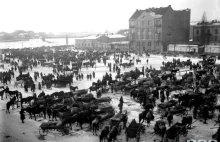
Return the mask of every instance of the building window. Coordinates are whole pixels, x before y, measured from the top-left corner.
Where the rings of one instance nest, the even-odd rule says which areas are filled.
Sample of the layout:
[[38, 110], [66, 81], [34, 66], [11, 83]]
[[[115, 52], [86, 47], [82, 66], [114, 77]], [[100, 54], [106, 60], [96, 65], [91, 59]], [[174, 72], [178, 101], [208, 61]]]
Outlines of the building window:
[[219, 36], [215, 36], [215, 41], [217, 41], [218, 37]]
[[151, 25], [151, 21], [148, 21], [148, 25]]
[[196, 34], [198, 35], [199, 34], [199, 30], [196, 30]]
[[157, 34], [155, 34], [155, 40], [158, 40], [159, 39], [159, 35]]
[[160, 29], [158, 28], [156, 28], [156, 33], [159, 33], [160, 31]]
[[160, 47], [159, 46], [159, 41], [157, 41], [156, 44], [156, 46]]
[[140, 27], [141, 26], [141, 22], [139, 20], [138, 22], [138, 26]]
[[145, 26], [145, 21], [142, 21], [142, 26]]
[[210, 29], [209, 30], [208, 28], [207, 33], [210, 33]]
[[156, 25], [160, 25], [160, 20], [156, 20]]
[[215, 34], [218, 34], [218, 29], [215, 29]]
[[149, 40], [148, 44], [149, 48], [151, 46], [151, 42]]
[[130, 25], [133, 29], [134, 25], [134, 21], [130, 21]]
[[142, 31], [143, 39], [147, 38], [146, 37], [146, 31], [144, 27]]

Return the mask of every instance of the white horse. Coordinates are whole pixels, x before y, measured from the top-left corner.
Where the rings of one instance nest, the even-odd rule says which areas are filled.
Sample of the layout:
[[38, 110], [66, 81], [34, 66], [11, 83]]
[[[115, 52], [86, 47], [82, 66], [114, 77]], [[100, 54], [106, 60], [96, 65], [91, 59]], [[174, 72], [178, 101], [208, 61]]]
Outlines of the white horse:
[[14, 84], [14, 88], [17, 88], [18, 85], [21, 84], [21, 88], [23, 86], [24, 82], [23, 80], [18, 80], [20, 81], [15, 81]]

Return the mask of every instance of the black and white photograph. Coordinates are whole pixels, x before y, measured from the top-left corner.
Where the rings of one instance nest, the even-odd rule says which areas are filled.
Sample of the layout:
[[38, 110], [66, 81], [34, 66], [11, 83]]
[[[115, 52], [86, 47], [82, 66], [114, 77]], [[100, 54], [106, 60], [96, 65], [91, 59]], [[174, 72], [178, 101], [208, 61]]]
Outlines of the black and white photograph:
[[0, 142], [220, 142], [220, 0], [90, 0], [0, 0]]

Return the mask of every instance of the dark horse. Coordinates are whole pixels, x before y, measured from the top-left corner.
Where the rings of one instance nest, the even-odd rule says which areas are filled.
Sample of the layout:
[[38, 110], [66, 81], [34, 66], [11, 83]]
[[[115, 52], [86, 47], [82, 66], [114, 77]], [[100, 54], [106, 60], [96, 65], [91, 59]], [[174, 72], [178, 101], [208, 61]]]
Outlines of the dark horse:
[[[139, 114], [139, 124], [141, 121], [144, 122], [144, 120], [146, 120], [146, 115], [147, 115], [148, 110], [145, 110]], [[142, 120], [143, 120], [143, 121]]]
[[101, 118], [101, 116], [97, 116], [92, 122], [93, 136], [95, 132], [96, 136], [97, 135], [96, 131], [99, 130], [99, 125]]
[[42, 111], [44, 115], [44, 119], [46, 119], [46, 108], [44, 107], [40, 107], [37, 105], [32, 107], [27, 107], [26, 110], [29, 114], [31, 119], [32, 119], [32, 113], [34, 116], [36, 122], [36, 114], [40, 114]]
[[73, 124], [77, 121], [78, 117], [78, 114], [75, 114], [75, 115], [68, 117], [67, 118], [63, 120], [63, 125], [69, 124], [71, 130], [72, 128], [72, 124]]
[[10, 113], [10, 111], [9, 111], [11, 104], [13, 107], [12, 109], [14, 109], [14, 106], [16, 99], [15, 95], [14, 97], [11, 98], [9, 102], [7, 102], [6, 107], [6, 113]]
[[78, 114], [78, 118], [77, 122], [78, 122], [82, 130], [83, 128], [82, 127], [83, 123], [89, 123], [90, 124], [90, 128], [91, 128], [92, 120], [93, 122], [92, 117], [92, 110], [85, 110], [87, 111], [82, 111]]
[[71, 86], [70, 84], [70, 91], [74, 91], [79, 88], [77, 87], [79, 86]]
[[90, 93], [92, 91], [96, 91], [97, 93], [98, 87], [94, 86], [90, 86], [92, 87], [89, 87]]

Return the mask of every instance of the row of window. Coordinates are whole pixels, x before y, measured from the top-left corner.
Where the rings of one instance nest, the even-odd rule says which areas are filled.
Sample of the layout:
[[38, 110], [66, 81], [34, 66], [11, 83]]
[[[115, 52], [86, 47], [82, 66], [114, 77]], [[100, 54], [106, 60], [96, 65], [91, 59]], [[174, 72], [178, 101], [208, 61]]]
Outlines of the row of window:
[[[151, 28], [146, 28], [148, 29], [144, 28], [136, 28], [135, 30], [133, 29], [130, 30], [131, 33], [135, 33], [135, 31], [138, 33], [147, 33], [145, 32], [149, 33], [152, 33], [153, 31], [153, 29]], [[161, 31], [161, 29], [159, 28], [155, 28], [154, 32], [156, 33], [160, 33]]]
[[[137, 42], [136, 45], [138, 47], [142, 47], [140, 46], [145, 47], [146, 46], [151, 47], [152, 46], [152, 42], [150, 41], [148, 42]], [[158, 42], [157, 40], [155, 43], [155, 46], [159, 46], [160, 44], [159, 40]]]
[[[142, 21], [138, 21], [137, 24], [139, 27], [142, 26], [147, 26], [145, 25], [151, 26], [152, 25], [152, 21], [148, 20], [149, 21], [144, 20]], [[160, 20], [155, 20], [155, 24], [158, 25], [162, 24], [161, 23]], [[132, 21], [131, 24], [132, 28], [134, 25]]]
[[[218, 34], [218, 29], [214, 29], [214, 34]], [[199, 35], [200, 34], [200, 30], [196, 30], [196, 34]], [[211, 29], [207, 29], [206, 33], [207, 31], [207, 33], [211, 33]], [[204, 31], [203, 30], [203, 32], [204, 32]]]
[[[140, 33], [137, 34], [137, 39], [152, 39], [152, 34], [151, 33], [145, 34], [145, 33], [140, 34]], [[160, 40], [160, 37], [159, 34], [155, 34], [155, 37], [154, 38], [155, 40]], [[132, 35], [131, 36], [132, 36]], [[132, 37], [131, 37], [132, 38]]]
[[[209, 38], [211, 39], [209, 40], [216, 41], [218, 40], [218, 36], [214, 36]], [[196, 36], [196, 41], [200, 41], [200, 36]]]

